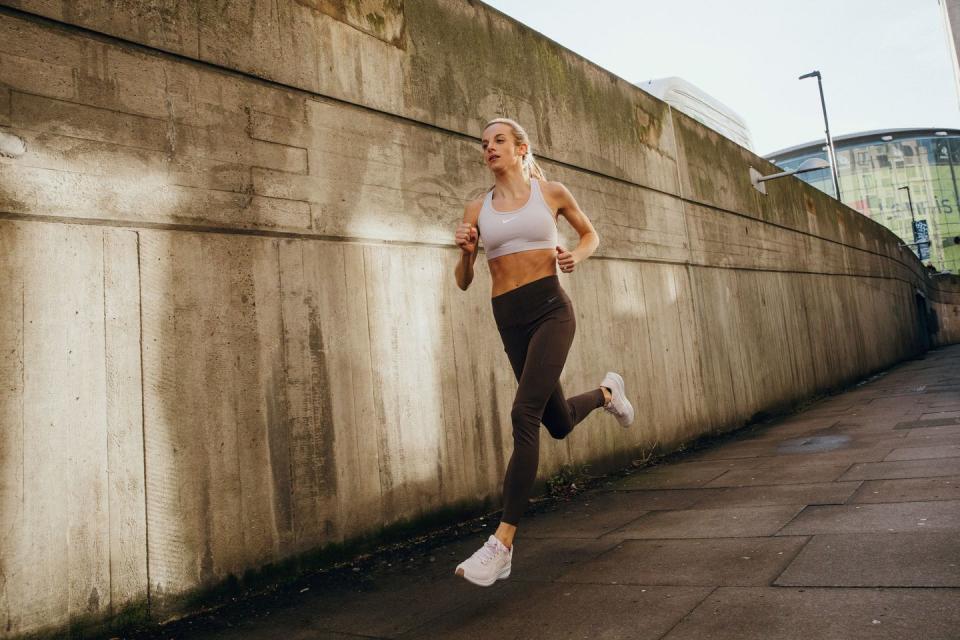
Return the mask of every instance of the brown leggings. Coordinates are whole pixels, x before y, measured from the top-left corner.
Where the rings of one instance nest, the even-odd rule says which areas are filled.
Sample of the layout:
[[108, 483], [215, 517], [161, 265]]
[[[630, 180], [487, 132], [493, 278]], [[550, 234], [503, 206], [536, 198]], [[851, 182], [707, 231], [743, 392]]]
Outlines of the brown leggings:
[[504, 478], [502, 522], [516, 526], [527, 504], [536, 476], [539, 454], [539, 430], [541, 420], [553, 438], [562, 439], [593, 410], [603, 405], [604, 397], [600, 388], [569, 398], [565, 398], [559, 379], [574, 337], [576, 324], [571, 303], [555, 275], [536, 280], [492, 299], [493, 312], [504, 347], [519, 384], [511, 412], [514, 447]]

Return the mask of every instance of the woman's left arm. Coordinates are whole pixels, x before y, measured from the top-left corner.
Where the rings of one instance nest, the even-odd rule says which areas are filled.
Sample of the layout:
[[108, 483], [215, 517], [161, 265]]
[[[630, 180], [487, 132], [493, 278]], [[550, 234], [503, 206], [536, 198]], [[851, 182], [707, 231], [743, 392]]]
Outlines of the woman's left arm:
[[561, 270], [566, 273], [572, 272], [576, 265], [590, 257], [595, 251], [599, 244], [599, 237], [588, 217], [580, 208], [570, 191], [561, 182], [546, 182], [541, 185], [547, 204], [556, 209], [559, 216], [565, 217], [571, 226], [578, 232], [580, 240], [577, 247], [570, 252], [561, 246], [556, 247], [558, 251], [557, 260]]

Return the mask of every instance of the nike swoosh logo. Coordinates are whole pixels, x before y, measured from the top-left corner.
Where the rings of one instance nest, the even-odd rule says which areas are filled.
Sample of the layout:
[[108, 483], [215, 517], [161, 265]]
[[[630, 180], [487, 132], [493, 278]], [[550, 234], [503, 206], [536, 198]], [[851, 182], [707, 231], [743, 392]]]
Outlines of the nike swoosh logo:
[[507, 219], [501, 220], [502, 224], [507, 224], [507, 223], [515, 221], [517, 218], [510, 218], [512, 219]]
[[548, 305], [557, 299], [557, 296], [556, 296], [549, 298], [546, 302]]

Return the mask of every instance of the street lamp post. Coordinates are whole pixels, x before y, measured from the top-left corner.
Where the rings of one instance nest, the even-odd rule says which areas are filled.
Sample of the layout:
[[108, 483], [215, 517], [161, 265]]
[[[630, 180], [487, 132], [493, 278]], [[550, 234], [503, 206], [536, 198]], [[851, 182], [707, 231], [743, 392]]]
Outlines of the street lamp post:
[[911, 216], [912, 225], [913, 231], [913, 236], [915, 241], [917, 240], [916, 227], [916, 221], [913, 207], [911, 194], [909, 186], [901, 186], [896, 190], [906, 190], [908, 197], [908, 204]]
[[831, 170], [837, 201], [841, 200], [836, 154], [832, 138], [830, 134], [824, 95], [822, 87], [822, 81], [820, 72], [816, 69], [815, 71], [802, 75], [797, 79], [803, 79], [813, 77], [817, 77], [819, 91], [821, 102], [825, 125], [825, 132], [828, 150], [830, 157]]

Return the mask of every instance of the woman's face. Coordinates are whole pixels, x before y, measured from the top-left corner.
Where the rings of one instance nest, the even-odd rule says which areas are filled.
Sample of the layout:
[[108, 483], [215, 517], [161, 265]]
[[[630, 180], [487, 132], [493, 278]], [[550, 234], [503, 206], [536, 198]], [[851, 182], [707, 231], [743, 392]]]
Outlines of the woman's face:
[[509, 125], [502, 123], [495, 123], [484, 130], [481, 143], [483, 151], [485, 163], [490, 170], [496, 173], [505, 171], [515, 166], [519, 169], [527, 144], [515, 145], [513, 131]]

